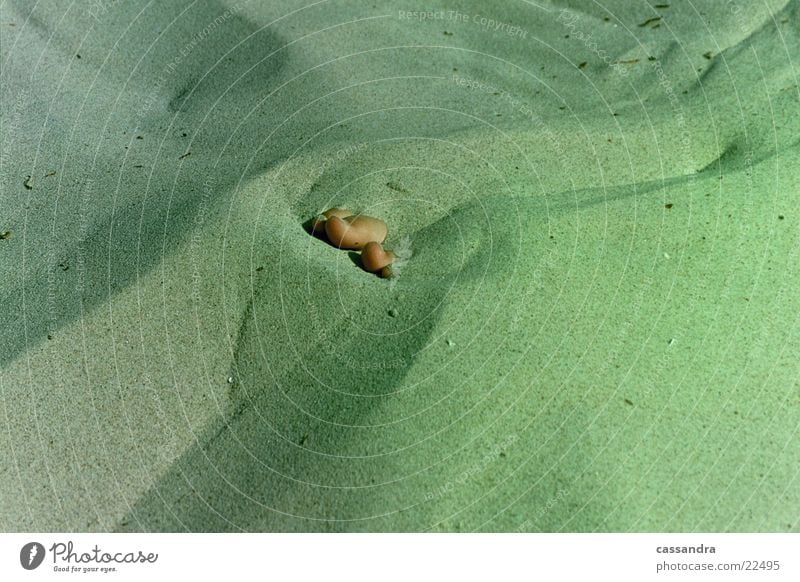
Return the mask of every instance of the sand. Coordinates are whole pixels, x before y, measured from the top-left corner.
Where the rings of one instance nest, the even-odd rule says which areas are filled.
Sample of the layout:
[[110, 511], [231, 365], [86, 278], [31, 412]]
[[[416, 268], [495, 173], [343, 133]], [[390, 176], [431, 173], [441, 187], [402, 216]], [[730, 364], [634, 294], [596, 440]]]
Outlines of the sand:
[[[800, 531], [800, 358], [800, 214], [796, 206], [800, 189], [800, 2], [602, 3], [458, 2], [399, 5], [358, 1], [240, 3], [22, 0], [2, 3], [2, 170], [0, 178], [0, 400], [0, 531]], [[334, 205], [380, 217], [389, 224], [388, 248], [411, 244], [414, 254], [394, 280], [382, 280], [360, 270], [357, 257], [307, 235], [302, 222]]]

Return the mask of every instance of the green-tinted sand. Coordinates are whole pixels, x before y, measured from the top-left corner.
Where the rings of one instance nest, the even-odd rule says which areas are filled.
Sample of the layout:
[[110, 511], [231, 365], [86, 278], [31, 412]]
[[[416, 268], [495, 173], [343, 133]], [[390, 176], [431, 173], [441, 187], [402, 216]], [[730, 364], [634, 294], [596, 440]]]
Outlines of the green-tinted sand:
[[[0, 239], [0, 401], [0, 530], [169, 531], [798, 531], [800, 525], [800, 1], [676, 3], [665, 9], [615, 0], [589, 10], [523, 2], [403, 5], [333, 0], [303, 9], [297, 2], [179, 3], [112, 2], [67, 9], [60, 2], [2, 4], [2, 155]], [[301, 223], [329, 206], [343, 206], [383, 218], [391, 226], [387, 247], [409, 238], [415, 255], [392, 283], [361, 272], [352, 256], [306, 234]], [[463, 15], [421, 20], [398, 11], [456, 9]], [[508, 24], [495, 30], [482, 17]]]

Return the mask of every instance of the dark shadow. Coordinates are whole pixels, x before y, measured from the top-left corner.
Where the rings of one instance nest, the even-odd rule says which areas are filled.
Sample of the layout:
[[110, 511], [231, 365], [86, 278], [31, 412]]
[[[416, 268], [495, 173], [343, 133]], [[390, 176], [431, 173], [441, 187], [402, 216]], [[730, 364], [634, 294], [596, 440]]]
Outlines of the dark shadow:
[[[60, 195], [79, 205], [108, 204], [123, 174], [122, 187], [146, 193], [134, 198], [123, 191], [116, 200], [137, 200], [127, 205], [115, 206], [112, 217], [89, 224], [82, 238], [71, 237], [66, 244], [54, 243], [45, 234], [30, 236], [24, 243], [49, 257], [47, 266], [23, 282], [27, 298], [49, 298], [45, 309], [24, 308], [22, 289], [7, 282], [0, 297], [3, 324], [0, 328], [0, 367], [14, 360], [21, 352], [57, 333], [58, 329], [105, 302], [155, 267], [172, 248], [190, 236], [200, 204], [213, 205], [248, 175], [259, 174], [297, 146], [294, 142], [276, 146], [278, 151], [260, 156], [258, 165], [245, 166], [263, 141], [263, 126], [245, 122], [237, 130], [223, 155], [238, 162], [214, 163], [207, 143], [225, 143], [232, 134], [230, 119], [235, 113], [257, 105], [278, 81], [279, 72], [287, 65], [286, 41], [271, 30], [254, 24], [217, 1], [208, 9], [182, 12], [177, 5], [170, 9], [179, 17], [140, 64], [142, 38], [130, 30], [119, 42], [119, 58], [146, 79], [154, 81], [163, 74], [162, 90], [173, 92], [167, 102], [155, 101], [142, 112], [143, 140], [131, 142], [130, 149], [141, 148], [130, 156], [149, 163], [119, 167], [118, 152], [131, 136], [94, 136], [92, 147], [76, 151], [72, 166], [90, 167], [97, 140], [103, 141], [92, 177], [81, 176], [83, 183]], [[123, 25], [117, 12], [142, 8], [119, 3], [104, 8], [98, 26], [103, 33]], [[184, 132], [165, 132], [166, 128], [185, 127], [184, 113], [212, 110], [203, 125]], [[35, 18], [20, 4], [19, 11], [29, 16], [39, 35], [47, 33], [48, 24]], [[53, 191], [33, 190], [40, 204], [46, 204]], [[165, 18], [159, 11], [145, 11], [141, 26], [157, 16]], [[170, 154], [178, 147], [195, 151], [191, 158]], [[174, 69], [164, 69], [183, 49], [187, 51]], [[81, 59], [82, 66], [92, 66], [91, 54]], [[24, 247], [18, 236], [16, 252]]]
[[349, 251], [347, 254], [351, 262], [363, 270], [360, 253], [353, 251]]
[[[370, 516], [371, 507], [380, 507], [387, 488], [360, 476], [384, 474], [394, 452], [388, 449], [394, 426], [372, 425], [374, 412], [411, 394], [397, 393], [416, 354], [427, 342], [438, 320], [438, 307], [446, 287], [406, 295], [395, 303], [402, 313], [428, 313], [415, 333], [391, 334], [392, 327], [399, 324], [382, 309], [361, 310], [358, 326], [347, 326], [348, 318], [337, 314], [316, 314], [316, 305], [333, 304], [338, 291], [322, 279], [309, 283], [313, 288], [306, 299], [285, 307], [296, 314], [284, 320], [275, 303], [286, 291], [280, 289], [278, 276], [262, 285], [240, 328], [227, 415], [199, 437], [198, 444], [187, 451], [121, 521], [117, 531], [305, 531], [347, 529], [351, 523], [324, 519], [328, 516], [359, 519]], [[347, 274], [363, 285], [352, 285], [346, 303], [365, 305], [357, 300], [364, 291], [389, 293], [385, 282], [359, 270]], [[297, 335], [288, 322], [296, 321], [297, 313], [308, 313], [308, 324], [317, 329], [309, 346], [307, 333]], [[381, 355], [381, 362], [371, 364], [362, 356], [370, 352]], [[369, 336], [358, 331], [365, 328], [380, 335]], [[396, 361], [406, 362], [400, 367], [384, 365]]]

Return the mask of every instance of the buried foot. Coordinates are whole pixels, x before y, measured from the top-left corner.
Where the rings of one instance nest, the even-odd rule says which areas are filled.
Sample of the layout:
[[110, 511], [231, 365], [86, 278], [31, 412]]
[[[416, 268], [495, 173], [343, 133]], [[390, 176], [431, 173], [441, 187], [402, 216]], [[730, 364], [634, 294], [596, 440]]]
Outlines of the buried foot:
[[347, 209], [339, 208], [332, 208], [319, 215], [310, 222], [310, 229], [312, 234], [326, 240], [333, 246], [342, 249], [361, 251], [361, 264], [365, 271], [376, 274], [381, 277], [388, 278], [393, 277], [395, 273], [391, 266], [399, 256], [394, 253], [384, 249], [382, 245], [388, 233], [388, 228], [385, 222], [380, 219], [361, 214], [354, 214]]

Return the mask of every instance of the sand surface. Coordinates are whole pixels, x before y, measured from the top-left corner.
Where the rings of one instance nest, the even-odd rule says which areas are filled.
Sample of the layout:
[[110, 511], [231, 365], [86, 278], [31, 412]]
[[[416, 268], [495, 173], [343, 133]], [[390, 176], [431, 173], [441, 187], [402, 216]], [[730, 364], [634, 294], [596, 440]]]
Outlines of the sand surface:
[[[2, 149], [0, 189], [0, 531], [800, 531], [800, 1], [604, 2], [288, 2], [6, 0], [0, 4]], [[390, 229], [387, 246], [411, 244], [414, 255], [392, 282], [363, 273], [355, 256], [307, 235], [302, 222], [333, 205], [384, 218]]]

